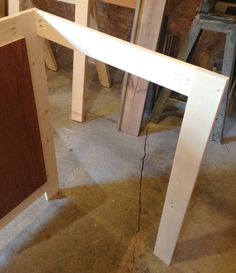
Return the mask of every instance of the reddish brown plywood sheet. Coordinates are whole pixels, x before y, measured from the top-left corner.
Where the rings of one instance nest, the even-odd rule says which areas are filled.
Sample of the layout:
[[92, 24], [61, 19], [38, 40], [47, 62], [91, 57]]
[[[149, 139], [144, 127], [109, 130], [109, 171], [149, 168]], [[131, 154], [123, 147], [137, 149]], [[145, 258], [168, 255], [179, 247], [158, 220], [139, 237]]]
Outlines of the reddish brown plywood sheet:
[[27, 54], [26, 44], [24, 39], [16, 42], [0, 47], [0, 106], [1, 111], [0, 118], [0, 219], [8, 213], [42, 185], [47, 181], [45, 169], [36, 109]]

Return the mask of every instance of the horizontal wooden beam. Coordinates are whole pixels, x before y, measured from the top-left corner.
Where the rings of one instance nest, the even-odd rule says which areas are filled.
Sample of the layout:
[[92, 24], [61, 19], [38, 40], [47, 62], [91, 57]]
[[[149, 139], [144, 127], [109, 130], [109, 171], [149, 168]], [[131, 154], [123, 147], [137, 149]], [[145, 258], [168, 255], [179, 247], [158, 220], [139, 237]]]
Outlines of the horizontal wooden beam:
[[188, 96], [191, 90], [193, 81], [198, 70], [203, 71], [206, 77], [214, 77], [217, 79], [225, 81], [226, 77], [199, 67], [178, 60], [133, 44], [100, 32], [74, 23], [70, 21], [40, 10], [36, 10], [37, 32], [41, 37], [48, 39], [72, 49], [77, 50], [88, 56], [138, 76], [187, 96]]
[[125, 7], [135, 9], [136, 5], [136, 0], [99, 0], [105, 3], [114, 4], [116, 5]]
[[[112, 4], [125, 7], [134, 9], [136, 5], [136, 0], [100, 0], [100, 1], [105, 3]], [[70, 4], [79, 4], [79, 1], [81, 0], [57, 0], [58, 2], [62, 2]]]

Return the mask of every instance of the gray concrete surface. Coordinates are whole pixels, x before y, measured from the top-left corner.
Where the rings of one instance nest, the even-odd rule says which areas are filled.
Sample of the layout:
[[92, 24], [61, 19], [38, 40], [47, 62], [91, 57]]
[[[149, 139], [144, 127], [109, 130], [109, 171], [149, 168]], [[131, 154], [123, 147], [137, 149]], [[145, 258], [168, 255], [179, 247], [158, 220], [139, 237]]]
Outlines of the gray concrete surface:
[[[122, 273], [126, 272], [149, 273], [236, 273], [236, 141], [236, 119], [229, 120], [227, 127], [228, 142], [221, 146], [213, 143], [209, 144], [200, 172], [199, 177], [181, 234], [172, 265], [169, 267], [153, 255], [153, 250], [179, 131], [181, 119], [176, 117], [169, 117], [158, 125], [150, 123], [147, 131], [142, 132], [142, 136], [138, 138], [117, 132], [117, 122], [119, 114], [121, 73], [115, 72], [115, 81], [112, 89], [101, 89], [93, 68], [90, 66], [86, 104], [86, 123], [80, 124], [70, 120], [71, 90], [71, 75], [70, 71], [48, 74], [53, 125], [61, 190], [56, 199], [46, 203], [43, 197], [37, 201], [0, 232], [0, 273], [8, 273], [78, 273]], [[139, 213], [139, 185], [145, 140], [147, 150], [143, 173], [141, 203], [141, 213]], [[139, 219], [141, 231], [137, 233]]]

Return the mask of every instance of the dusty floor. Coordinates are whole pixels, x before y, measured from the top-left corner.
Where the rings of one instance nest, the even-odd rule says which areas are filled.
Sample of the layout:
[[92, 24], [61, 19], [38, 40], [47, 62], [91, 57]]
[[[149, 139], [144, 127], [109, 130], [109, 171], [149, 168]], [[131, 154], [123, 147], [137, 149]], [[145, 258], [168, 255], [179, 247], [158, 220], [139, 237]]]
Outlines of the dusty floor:
[[[70, 121], [71, 87], [71, 73], [66, 71], [57, 73], [49, 73], [50, 101], [51, 105], [61, 191], [57, 199], [47, 203], [42, 197], [9, 225], [0, 232], [0, 273], [57, 273], [62, 272], [95, 273], [121, 273], [125, 272], [156, 273], [236, 273], [236, 140], [236, 120], [228, 124], [227, 134], [229, 138], [226, 145], [209, 144], [202, 166], [197, 184], [177, 247], [172, 266], [168, 267], [152, 254], [178, 135], [181, 119], [172, 116], [158, 125], [149, 124], [148, 129], [138, 138], [121, 133], [116, 130], [120, 101], [119, 86], [122, 75], [117, 74], [112, 90], [101, 89], [94, 74], [94, 70], [90, 69], [86, 106], [87, 118], [85, 123], [81, 124]], [[143, 173], [141, 204], [141, 212], [139, 216], [139, 185], [145, 140], [147, 151]], [[136, 233], [140, 219], [140, 233]]]

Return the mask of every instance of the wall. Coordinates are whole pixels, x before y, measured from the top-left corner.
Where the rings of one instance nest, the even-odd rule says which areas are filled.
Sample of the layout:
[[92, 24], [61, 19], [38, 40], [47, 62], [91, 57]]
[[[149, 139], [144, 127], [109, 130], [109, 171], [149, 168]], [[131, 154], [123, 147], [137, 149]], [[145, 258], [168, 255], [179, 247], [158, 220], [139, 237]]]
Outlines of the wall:
[[[131, 31], [134, 12], [132, 9], [117, 6], [103, 3], [97, 0], [99, 29], [106, 33], [123, 39], [128, 40]], [[180, 44], [184, 39], [191, 25], [193, 19], [200, 4], [200, 0], [169, 0], [167, 8], [167, 12], [169, 15], [169, 21], [168, 32], [175, 36], [175, 51], [177, 52]], [[200, 42], [199, 46], [193, 59], [193, 62], [198, 65], [211, 69], [214, 64], [215, 60], [223, 57], [224, 37], [222, 34], [212, 33], [204, 33]], [[33, 2], [35, 6], [41, 9], [55, 14], [71, 20], [74, 20], [74, 9], [73, 5], [67, 4], [53, 0], [32, 0]], [[59, 59], [59, 65], [62, 66], [71, 65], [72, 61], [72, 52], [59, 46], [53, 46], [53, 47], [56, 54]], [[30, 5], [27, 3], [31, 0], [22, 0], [23, 9]]]

